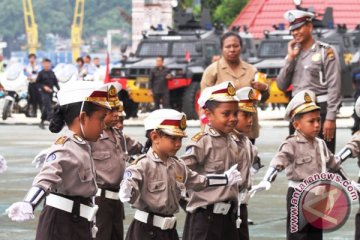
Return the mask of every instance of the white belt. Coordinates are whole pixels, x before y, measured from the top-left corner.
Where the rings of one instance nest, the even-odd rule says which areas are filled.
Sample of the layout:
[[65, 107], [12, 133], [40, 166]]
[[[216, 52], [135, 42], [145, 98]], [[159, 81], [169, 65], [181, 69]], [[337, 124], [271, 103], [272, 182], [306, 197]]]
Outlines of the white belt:
[[324, 95], [322, 95], [316, 96], [316, 102], [318, 103], [322, 103], [327, 101], [328, 99], [328, 95], [326, 94]]
[[[176, 217], [162, 217], [155, 215], [153, 215], [153, 226], [158, 227], [162, 230], [173, 229], [175, 225], [176, 221]], [[134, 217], [137, 220], [146, 224], [148, 223], [148, 221], [149, 213], [140, 210], [136, 210]]]
[[298, 188], [299, 186], [302, 182], [303, 181], [297, 181], [289, 180], [288, 182], [288, 186], [294, 188]]
[[[69, 213], [72, 213], [74, 201], [54, 194], [49, 194], [46, 198], [46, 205], [50, 206], [57, 209], [65, 211]], [[80, 204], [80, 211], [79, 215], [89, 221], [93, 221], [98, 209], [98, 206], [96, 205], [93, 207], [88, 206], [83, 204]]]
[[105, 193], [104, 197], [108, 199], [117, 200], [119, 200], [119, 197], [118, 192], [114, 192], [107, 190], [99, 188], [96, 194], [96, 196], [101, 196], [101, 192], [104, 191]]

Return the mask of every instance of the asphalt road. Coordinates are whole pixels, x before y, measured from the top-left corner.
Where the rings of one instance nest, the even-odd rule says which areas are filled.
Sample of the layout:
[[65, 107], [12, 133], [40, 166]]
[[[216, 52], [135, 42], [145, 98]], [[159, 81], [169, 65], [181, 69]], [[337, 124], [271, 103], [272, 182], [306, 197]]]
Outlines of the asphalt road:
[[[38, 171], [31, 164], [33, 157], [41, 150], [49, 146], [57, 137], [56, 135], [44, 130], [40, 130], [37, 126], [33, 126], [0, 125], [0, 154], [6, 157], [9, 166], [8, 171], [0, 176], [0, 239], [8, 239], [27, 240], [34, 239], [36, 226], [40, 208], [36, 210], [36, 219], [25, 223], [17, 223], [9, 221], [8, 217], [4, 214], [5, 209], [13, 202], [22, 200], [31, 185], [33, 178]], [[251, 239], [257, 240], [274, 239], [285, 239], [285, 221], [286, 213], [285, 200], [287, 188], [287, 182], [285, 178], [285, 174], [281, 173], [277, 178], [270, 191], [257, 194], [250, 202], [249, 207], [249, 217], [256, 223], [250, 227], [250, 233]], [[256, 141], [263, 162], [267, 168], [271, 158], [276, 152], [280, 144], [287, 136], [287, 128], [280, 127], [276, 128], [268, 127], [261, 128], [261, 137]], [[353, 239], [354, 231], [354, 215], [358, 209], [358, 204], [354, 203], [352, 207], [352, 211], [346, 224], [336, 232], [326, 233], [324, 239]], [[350, 130], [342, 128], [337, 130], [337, 151], [341, 148], [350, 137]], [[353, 179], [357, 179], [358, 171], [358, 167], [354, 158], [344, 163], [344, 168]], [[144, 142], [145, 139], [143, 127], [132, 127], [125, 128], [126, 133]], [[127, 228], [135, 211], [126, 204], [126, 213], [125, 228]], [[184, 220], [184, 212], [178, 213], [178, 230], [181, 236]], [[265, 173], [266, 167], [258, 173], [255, 179], [255, 183], [259, 182]], [[199, 129], [196, 128], [187, 128], [188, 136], [194, 135]], [[184, 151], [183, 147], [178, 155], [181, 155]]]

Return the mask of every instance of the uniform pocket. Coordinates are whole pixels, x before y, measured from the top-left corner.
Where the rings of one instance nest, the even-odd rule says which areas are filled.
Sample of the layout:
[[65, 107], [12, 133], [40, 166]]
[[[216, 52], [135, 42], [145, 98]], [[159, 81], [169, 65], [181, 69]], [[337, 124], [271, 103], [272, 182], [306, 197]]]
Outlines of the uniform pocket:
[[111, 163], [110, 159], [111, 155], [110, 151], [97, 151], [92, 154], [97, 169], [104, 170], [111, 168]]
[[161, 191], [165, 190], [166, 186], [166, 185], [165, 181], [158, 181], [154, 182], [148, 183], [148, 191], [152, 193]]
[[93, 179], [93, 175], [91, 171], [91, 169], [82, 169], [78, 171], [79, 178], [81, 182], [87, 182], [92, 180]]
[[295, 161], [297, 165], [301, 165], [309, 163], [312, 161], [312, 157], [310, 156], [306, 156], [308, 157], [299, 158], [295, 160]]
[[224, 162], [222, 161], [218, 161], [214, 162], [208, 162], [204, 165], [204, 169], [206, 173], [214, 173], [223, 172], [224, 170]]

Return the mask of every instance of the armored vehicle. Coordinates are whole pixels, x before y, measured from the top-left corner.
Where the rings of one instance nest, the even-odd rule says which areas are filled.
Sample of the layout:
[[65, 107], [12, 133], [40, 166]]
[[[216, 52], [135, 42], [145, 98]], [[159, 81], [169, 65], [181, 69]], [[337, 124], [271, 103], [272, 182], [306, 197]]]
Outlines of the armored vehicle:
[[203, 71], [212, 61], [213, 56], [219, 55], [220, 47], [220, 37], [223, 32], [223, 28], [220, 24], [215, 27], [206, 27], [194, 18], [193, 14], [178, 9], [174, 16], [174, 21], [176, 24], [176, 29], [170, 29], [164, 30], [162, 26], [152, 27], [153, 31], [143, 32], [143, 38], [139, 44], [134, 55], [123, 60], [119, 65], [112, 68], [111, 73], [112, 81], [119, 81], [128, 91], [131, 100], [136, 108], [136, 103], [151, 103], [153, 100], [151, 95], [149, 95], [148, 82], [151, 69], [155, 67], [155, 58], [160, 55], [164, 57], [164, 64], [170, 71], [172, 78], [168, 80], [168, 87], [170, 91], [170, 103], [172, 108], [185, 112], [187, 115], [188, 119], [198, 119], [198, 112], [197, 100], [199, 96], [200, 83]]

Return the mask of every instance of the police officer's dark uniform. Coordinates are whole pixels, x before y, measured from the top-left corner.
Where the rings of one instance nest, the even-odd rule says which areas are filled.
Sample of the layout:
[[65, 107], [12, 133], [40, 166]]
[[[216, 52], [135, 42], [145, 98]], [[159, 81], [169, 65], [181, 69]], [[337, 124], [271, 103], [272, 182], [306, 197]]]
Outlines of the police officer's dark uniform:
[[155, 109], [159, 109], [160, 107], [160, 101], [162, 101], [162, 104], [163, 108], [170, 108], [169, 90], [167, 86], [167, 78], [166, 78], [169, 73], [169, 69], [164, 66], [160, 67], [162, 68], [156, 67], [151, 70], [149, 81], [149, 89], [151, 89], [152, 90], [155, 107]]
[[[302, 50], [295, 59], [291, 60], [286, 59], [285, 65], [281, 70], [277, 78], [277, 84], [280, 89], [284, 91], [292, 84], [293, 86], [292, 97], [302, 90], [312, 90], [316, 95], [316, 101], [321, 109], [321, 120], [322, 122], [319, 137], [323, 139], [322, 130], [323, 124], [325, 120], [336, 120], [336, 114], [341, 102], [341, 72], [339, 60], [339, 57], [334, 47], [316, 40], [309, 50]], [[300, 28], [306, 23], [311, 22], [314, 15], [308, 12], [297, 10], [292, 10], [285, 13], [285, 17], [290, 23], [290, 31]], [[335, 132], [334, 137], [330, 142], [326, 141], [328, 148], [334, 153], [335, 149], [336, 135], [336, 129]], [[290, 125], [290, 133], [291, 135], [294, 131], [291, 124]]]

